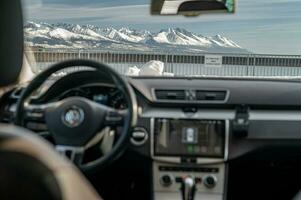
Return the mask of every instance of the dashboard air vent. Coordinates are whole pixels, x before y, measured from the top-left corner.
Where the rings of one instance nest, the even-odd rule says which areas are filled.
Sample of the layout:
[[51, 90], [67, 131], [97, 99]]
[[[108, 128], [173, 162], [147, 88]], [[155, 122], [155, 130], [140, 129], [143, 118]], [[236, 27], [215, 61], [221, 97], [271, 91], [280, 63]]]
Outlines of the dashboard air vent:
[[196, 92], [196, 99], [199, 101], [225, 101], [226, 99], [227, 92], [225, 91], [205, 91], [199, 90], [197, 91]]
[[160, 100], [185, 100], [185, 91], [183, 90], [155, 90], [155, 94], [157, 99]]

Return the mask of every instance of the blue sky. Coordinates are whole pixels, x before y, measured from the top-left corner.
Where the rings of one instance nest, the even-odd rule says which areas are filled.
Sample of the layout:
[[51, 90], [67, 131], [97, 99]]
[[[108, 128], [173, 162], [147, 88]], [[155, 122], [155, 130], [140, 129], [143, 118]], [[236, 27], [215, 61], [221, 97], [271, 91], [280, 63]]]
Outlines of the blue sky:
[[23, 4], [25, 12], [25, 20], [29, 20], [38, 22], [42, 21], [52, 23], [60, 22], [84, 24], [91, 24], [105, 27], [110, 26], [117, 28], [124, 27], [128, 27], [138, 29], [146, 29], [152, 31], [156, 31], [170, 27], [180, 27], [207, 36], [219, 34], [231, 39], [243, 47], [256, 53], [279, 54], [301, 54], [301, 0], [237, 0], [237, 13], [232, 15], [226, 14], [213, 14], [190, 18], [179, 16], [151, 16], [149, 13], [149, 4], [150, 0], [23, 0]]

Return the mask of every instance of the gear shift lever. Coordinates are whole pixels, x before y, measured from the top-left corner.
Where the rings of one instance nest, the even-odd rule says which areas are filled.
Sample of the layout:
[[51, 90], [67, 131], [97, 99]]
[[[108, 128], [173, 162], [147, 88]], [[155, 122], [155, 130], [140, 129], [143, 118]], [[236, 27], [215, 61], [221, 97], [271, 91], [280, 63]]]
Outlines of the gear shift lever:
[[183, 178], [181, 190], [182, 194], [183, 200], [193, 200], [194, 198], [196, 188], [195, 185], [195, 181], [192, 177], [188, 176], [187, 176]]

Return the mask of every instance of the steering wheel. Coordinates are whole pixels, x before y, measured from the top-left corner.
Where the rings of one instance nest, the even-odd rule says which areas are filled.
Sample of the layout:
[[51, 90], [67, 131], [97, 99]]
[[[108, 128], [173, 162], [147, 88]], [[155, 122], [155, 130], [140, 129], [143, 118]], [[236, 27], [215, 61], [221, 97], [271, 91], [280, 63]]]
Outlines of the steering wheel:
[[[15, 124], [21, 126], [25, 126], [25, 121], [27, 117], [31, 117], [35, 119], [45, 120], [50, 133], [54, 140], [55, 146], [58, 152], [69, 157], [82, 171], [89, 171], [101, 168], [109, 164], [117, 158], [125, 149], [129, 141], [131, 130], [135, 125], [137, 120], [137, 103], [135, 94], [132, 88], [124, 78], [111, 68], [103, 64], [88, 60], [70, 60], [56, 64], [42, 72], [33, 79], [22, 93], [17, 104], [15, 119]], [[128, 107], [126, 110], [119, 110], [103, 105], [82, 97], [69, 97], [59, 101], [35, 105], [30, 103], [30, 96], [54, 73], [60, 70], [76, 66], [83, 66], [91, 68], [105, 74], [111, 78], [116, 86], [123, 94]], [[85, 162], [83, 158], [87, 149], [96, 145], [104, 140], [105, 135], [114, 136], [114, 128], [123, 126], [121, 132], [116, 142], [110, 140], [111, 146], [104, 155], [98, 156], [91, 161]]]

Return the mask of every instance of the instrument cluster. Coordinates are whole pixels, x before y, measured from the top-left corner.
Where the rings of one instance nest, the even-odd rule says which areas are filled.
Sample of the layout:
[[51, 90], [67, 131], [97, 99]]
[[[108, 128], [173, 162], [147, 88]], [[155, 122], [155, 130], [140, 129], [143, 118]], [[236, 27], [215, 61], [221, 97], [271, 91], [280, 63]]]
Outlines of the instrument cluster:
[[112, 86], [96, 85], [87, 85], [71, 89], [65, 92], [57, 98], [60, 100], [68, 97], [77, 96], [83, 97], [91, 100], [97, 103], [105, 105], [113, 108], [122, 110], [127, 108], [126, 102], [124, 98], [124, 96], [121, 91], [120, 91], [116, 88]]

